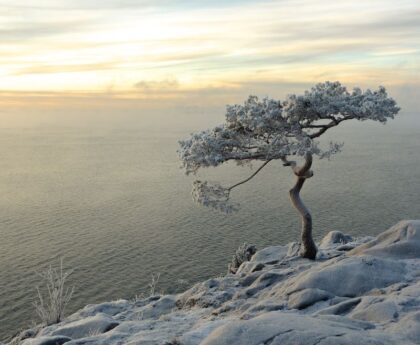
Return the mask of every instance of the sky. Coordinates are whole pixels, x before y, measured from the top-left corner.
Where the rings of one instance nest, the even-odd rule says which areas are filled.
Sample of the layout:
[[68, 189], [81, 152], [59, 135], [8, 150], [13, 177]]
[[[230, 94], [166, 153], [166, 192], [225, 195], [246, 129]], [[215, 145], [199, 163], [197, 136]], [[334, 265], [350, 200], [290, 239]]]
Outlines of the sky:
[[416, 0], [336, 0], [331, 2], [322, 0], [225, 1], [101, 0], [0, 0], [0, 105], [3, 110], [15, 107], [52, 107], [58, 104], [76, 104], [87, 107], [108, 102], [120, 104], [134, 104], [139, 107], [168, 106], [190, 102], [203, 105], [235, 101], [248, 94], [280, 96], [325, 80], [338, 80], [347, 85], [374, 88], [382, 84], [406, 101], [408, 107], [416, 108], [420, 76], [420, 2]]

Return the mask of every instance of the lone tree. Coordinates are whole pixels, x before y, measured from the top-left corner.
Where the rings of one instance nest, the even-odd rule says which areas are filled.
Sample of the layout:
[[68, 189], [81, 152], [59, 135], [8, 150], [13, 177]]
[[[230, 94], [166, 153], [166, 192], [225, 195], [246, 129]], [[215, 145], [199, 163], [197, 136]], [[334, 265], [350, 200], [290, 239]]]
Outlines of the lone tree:
[[[231, 105], [227, 106], [225, 123], [212, 129], [193, 134], [189, 139], [180, 142], [179, 154], [187, 174], [196, 173], [200, 168], [215, 167], [229, 161], [234, 161], [241, 165], [256, 160], [264, 163], [248, 178], [227, 188], [220, 185], [197, 180], [193, 184], [193, 199], [200, 204], [212, 207], [225, 212], [237, 211], [238, 205], [230, 201], [230, 194], [233, 189], [250, 180], [272, 160], [281, 160], [284, 166], [289, 166], [297, 178], [294, 186], [289, 191], [291, 202], [300, 214], [302, 221], [301, 242], [302, 240], [301, 256], [315, 260], [317, 249], [312, 237], [312, 217], [309, 210], [302, 201], [299, 194], [306, 179], [313, 176], [311, 169], [313, 157], [328, 158], [341, 150], [342, 144], [330, 142], [328, 148], [324, 149], [319, 146], [317, 139], [328, 130], [347, 120], [372, 120], [384, 123], [398, 113], [399, 109], [394, 100], [388, 96], [384, 87], [380, 87], [375, 91], [367, 90], [363, 92], [359, 87], [350, 92], [338, 82], [325, 82], [316, 85], [302, 95], [289, 95], [284, 102], [267, 98], [261, 100], [255, 96], [250, 96], [243, 105]], [[303, 158], [303, 164], [299, 165], [290, 157]]]

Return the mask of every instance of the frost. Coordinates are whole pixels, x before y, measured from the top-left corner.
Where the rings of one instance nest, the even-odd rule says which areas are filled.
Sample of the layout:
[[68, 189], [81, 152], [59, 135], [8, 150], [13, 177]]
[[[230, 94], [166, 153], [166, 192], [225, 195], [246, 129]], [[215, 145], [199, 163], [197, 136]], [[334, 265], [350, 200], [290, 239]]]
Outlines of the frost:
[[231, 213], [237, 211], [239, 207], [239, 204], [231, 203], [229, 199], [230, 195], [230, 190], [221, 186], [220, 184], [210, 184], [206, 181], [204, 182], [198, 180], [193, 183], [192, 197], [194, 201], [201, 205], [211, 207], [220, 211], [227, 213]]
[[[388, 96], [385, 88], [381, 86], [374, 91], [355, 88], [350, 92], [338, 82], [325, 82], [316, 85], [302, 95], [290, 95], [283, 101], [266, 98], [260, 99], [256, 96], [249, 96], [243, 105], [228, 105], [226, 109], [225, 123], [209, 130], [191, 134], [190, 138], [179, 142], [180, 146], [178, 152], [186, 174], [195, 173], [201, 168], [216, 167], [228, 161], [234, 161], [241, 166], [255, 160], [265, 162], [277, 159], [288, 161], [288, 156], [303, 157], [309, 155], [330, 159], [333, 154], [340, 153], [343, 143], [330, 143], [327, 149], [323, 149], [316, 139], [328, 130], [347, 120], [372, 120], [384, 123], [398, 113], [399, 109], [394, 100]], [[218, 184], [211, 185], [206, 182], [196, 181], [194, 185], [193, 197], [198, 203], [227, 212], [237, 209], [237, 205], [229, 202], [231, 188], [225, 188]]]

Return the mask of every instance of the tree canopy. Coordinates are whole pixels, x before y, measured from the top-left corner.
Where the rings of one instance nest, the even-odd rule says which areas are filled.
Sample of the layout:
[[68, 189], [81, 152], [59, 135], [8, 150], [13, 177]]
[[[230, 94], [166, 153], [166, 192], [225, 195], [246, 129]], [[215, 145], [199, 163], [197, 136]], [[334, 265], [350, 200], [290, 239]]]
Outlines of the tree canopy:
[[205, 181], [195, 181], [193, 185], [193, 199], [200, 204], [213, 207], [222, 211], [229, 212], [237, 209], [237, 205], [230, 202], [230, 191], [235, 187], [247, 181], [257, 174], [270, 160], [279, 159], [296, 170], [296, 164], [288, 159], [289, 156], [311, 157], [327, 158], [340, 151], [343, 143], [331, 142], [325, 147], [320, 145], [317, 139], [324, 133], [344, 121], [355, 119], [360, 121], [371, 120], [384, 123], [398, 113], [399, 108], [394, 100], [388, 96], [384, 86], [373, 91], [356, 88], [350, 91], [338, 82], [325, 82], [316, 85], [301, 95], [290, 94], [284, 101], [267, 98], [260, 99], [252, 95], [241, 105], [227, 105], [225, 123], [212, 129], [192, 134], [190, 138], [180, 141], [179, 155], [186, 173], [196, 173], [200, 168], [215, 167], [229, 161], [234, 161], [238, 164], [243, 164], [254, 160], [263, 161], [262, 165], [246, 180], [227, 188], [217, 184], [211, 184]]

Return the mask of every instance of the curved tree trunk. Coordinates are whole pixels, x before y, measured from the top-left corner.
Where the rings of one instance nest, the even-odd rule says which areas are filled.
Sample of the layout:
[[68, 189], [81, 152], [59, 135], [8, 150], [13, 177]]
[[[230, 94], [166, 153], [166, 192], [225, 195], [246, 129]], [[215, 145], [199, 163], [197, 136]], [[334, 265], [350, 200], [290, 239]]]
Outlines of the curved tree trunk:
[[310, 169], [312, 164], [312, 154], [307, 154], [305, 158], [305, 163], [301, 168], [293, 167], [293, 171], [297, 177], [296, 185], [289, 191], [290, 198], [294, 206], [300, 214], [302, 219], [302, 227], [301, 238], [303, 247], [301, 250], [301, 256], [309, 259], [314, 260], [316, 256], [317, 249], [312, 237], [312, 217], [310, 212], [303, 202], [300, 197], [300, 192], [304, 183], [306, 179], [312, 177], [313, 173]]

